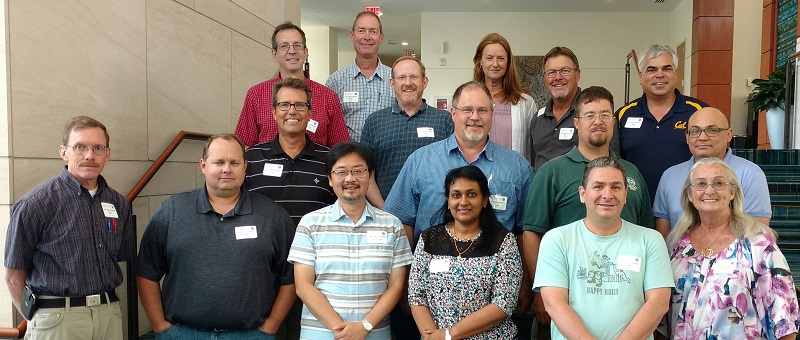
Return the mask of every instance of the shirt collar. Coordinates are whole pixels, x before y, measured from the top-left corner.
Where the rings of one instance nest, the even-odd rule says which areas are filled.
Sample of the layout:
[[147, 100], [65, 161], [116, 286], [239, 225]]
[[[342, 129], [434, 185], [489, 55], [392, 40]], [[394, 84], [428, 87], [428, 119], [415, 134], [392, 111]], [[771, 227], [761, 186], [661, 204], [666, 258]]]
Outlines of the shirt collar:
[[[581, 87], [577, 87], [577, 92], [567, 112], [562, 119], [563, 121], [564, 117], [568, 117], [574, 112], [576, 104], [581, 92]], [[551, 116], [549, 117], [554, 117], [553, 111], [554, 101], [551, 97], [548, 101], [546, 107], [544, 115]]]
[[349, 217], [345, 213], [341, 207], [337, 198], [337, 201], [332, 204], [331, 209], [331, 222], [354, 222], [355, 225], [361, 225], [366, 222], [367, 218], [374, 220], [376, 214], [375, 209], [367, 200], [365, 208], [361, 216], [358, 221], [350, 221]]
[[[727, 149], [726, 147], [726, 153], [722, 160], [729, 165], [732, 158], [732, 149], [728, 147]], [[691, 164], [694, 164], [696, 161], [694, 154], [690, 159]]]
[[[270, 149], [269, 154], [274, 158], [280, 155], [284, 155], [289, 158], [290, 158], [282, 149], [279, 142], [279, 132], [274, 139], [270, 143]], [[311, 141], [309, 136], [305, 133], [305, 145], [298, 156], [313, 157], [316, 155], [313, 149], [313, 141]]]
[[[397, 115], [404, 113], [404, 112], [399, 106], [396, 98], [391, 107], [391, 112], [394, 114], [399, 114]], [[429, 106], [426, 102], [425, 99], [422, 99], [422, 104], [418, 110], [414, 115], [415, 116], [422, 113], [426, 112], [426, 111]], [[408, 113], [405, 114], [408, 115]]]
[[[590, 161], [581, 154], [577, 148], [577, 146], [574, 146], [570, 151], [565, 154], [566, 157], [577, 163], [583, 163], [588, 164]], [[618, 159], [619, 161], [619, 157], [615, 154], [613, 150], [609, 150], [609, 155], [611, 158]]]
[[[59, 178], [66, 183], [68, 187], [74, 191], [75, 193], [80, 194], [84, 190], [89, 190], [84, 188], [83, 188], [76, 178], [73, 177], [71, 173], [67, 170], [66, 164], [62, 169], [61, 173], [59, 174]], [[104, 190], [108, 186], [106, 181], [102, 175], [98, 175], [97, 182], [97, 192], [95, 196]]]
[[[228, 217], [236, 215], [247, 215], [252, 214], [252, 208], [249, 191], [245, 190], [244, 185], [240, 189], [240, 196], [234, 208], [223, 216]], [[198, 189], [196, 204], [196, 212], [199, 214], [205, 214], [214, 212], [209, 200], [207, 190], [205, 184], [202, 187]]]
[[[391, 75], [391, 69], [383, 64], [382, 63], [379, 57], [377, 57], [377, 61], [378, 65], [377, 65], [375, 73], [374, 72], [373, 77], [377, 77], [383, 80], [388, 80]], [[351, 78], [356, 78], [359, 74], [363, 75], [355, 60], [355, 58], [353, 63], [349, 65], [349, 71]]]
[[[444, 141], [446, 149], [449, 155], [454, 152], [458, 152], [461, 157], [464, 158], [463, 153], [460, 149], [456, 140], [455, 133], [453, 133]], [[476, 159], [476, 162], [481, 156], [481, 155], [485, 156], [488, 161], [493, 161], [494, 155], [495, 145], [491, 140], [487, 140], [487, 143], [486, 143]], [[475, 163], [473, 162], [469, 163]]]

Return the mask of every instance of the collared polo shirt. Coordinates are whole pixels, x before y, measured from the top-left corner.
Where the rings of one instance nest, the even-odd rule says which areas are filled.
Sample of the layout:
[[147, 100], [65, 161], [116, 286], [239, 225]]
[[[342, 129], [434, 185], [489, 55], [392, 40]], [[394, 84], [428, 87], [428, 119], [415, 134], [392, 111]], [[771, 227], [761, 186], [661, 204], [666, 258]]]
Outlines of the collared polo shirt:
[[424, 102], [418, 111], [410, 116], [399, 108], [396, 101], [393, 105], [378, 111], [374, 113], [367, 118], [362, 135], [361, 142], [371, 149], [375, 157], [376, 169], [375, 178], [383, 198], [386, 199], [406, 159], [416, 150], [433, 142], [445, 139], [453, 133], [453, 122], [449, 112], [432, 107]]
[[267, 196], [286, 209], [292, 219], [296, 225], [305, 214], [329, 205], [336, 201], [336, 197], [329, 183], [325, 169], [325, 164], [328, 148], [313, 142], [306, 135], [306, 144], [302, 151], [293, 159], [281, 149], [277, 136], [270, 142], [258, 144], [248, 149], [245, 154], [248, 163], [247, 167], [245, 184], [248, 190]]
[[[581, 185], [584, 170], [589, 161], [578, 150], [576, 146], [566, 154], [558, 157], [544, 164], [537, 173], [533, 181], [526, 207], [524, 230], [543, 234], [554, 228], [571, 223], [586, 217], [586, 206], [580, 200], [578, 189]], [[626, 171], [626, 179], [628, 190], [626, 203], [621, 214], [622, 219], [632, 223], [649, 228], [654, 228], [654, 223], [649, 196], [644, 180], [636, 167], [631, 163], [621, 159], [611, 150], [610, 156], [621, 161]]]
[[29, 272], [26, 282], [36, 294], [67, 297], [74, 297], [105, 293], [113, 290], [122, 283], [123, 277], [119, 262], [132, 260], [136, 255], [130, 205], [121, 194], [109, 187], [103, 176], [97, 178], [97, 191], [93, 197], [67, 170], [65, 165], [59, 175], [35, 187], [23, 196], [12, 206], [5, 247], [5, 267]]
[[[772, 218], [771, 203], [768, 185], [765, 175], [759, 166], [743, 158], [733, 155], [729, 147], [723, 159], [734, 171], [742, 187], [743, 195], [743, 203], [745, 212], [752, 217]], [[693, 155], [689, 160], [671, 167], [665, 171], [659, 183], [653, 207], [653, 215], [657, 218], [668, 219], [670, 223], [670, 229], [674, 228], [683, 213], [680, 201], [685, 180], [696, 160]]]
[[457, 143], [455, 135], [451, 135], [446, 139], [423, 147], [412, 153], [403, 167], [384, 205], [384, 210], [398, 217], [404, 224], [415, 226], [415, 240], [419, 238], [421, 232], [431, 227], [442, 223], [442, 217], [436, 214], [446, 202], [446, 195], [444, 191], [444, 180], [447, 173], [454, 168], [469, 165], [474, 165], [481, 169], [488, 179], [490, 192], [494, 197], [489, 199], [501, 224], [515, 233], [521, 232], [522, 223], [525, 213], [524, 209], [533, 176], [532, 170], [527, 160], [518, 153], [488, 141], [482, 152], [471, 162], [467, 162]]
[[675, 88], [675, 101], [671, 110], [658, 122], [647, 107], [647, 100], [645, 95], [621, 108], [616, 114], [619, 124], [621, 157], [637, 166], [640, 170], [647, 184], [648, 189], [651, 194], [651, 201], [654, 199], [660, 177], [669, 167], [687, 160], [692, 156], [688, 148], [685, 137], [688, 121], [692, 114], [707, 104], [694, 98], [682, 94]]
[[384, 108], [391, 106], [395, 99], [395, 95], [390, 84], [391, 68], [381, 63], [378, 58], [378, 65], [374, 74], [370, 77], [366, 77], [361, 71], [355, 62], [340, 69], [331, 75], [325, 84], [338, 95], [341, 103], [350, 138], [354, 141], [360, 141], [362, 129], [367, 118], [372, 113]]
[[[412, 261], [411, 250], [403, 226], [397, 218], [366, 203], [364, 211], [358, 221], [353, 221], [346, 215], [338, 201], [332, 205], [310, 213], [302, 218], [298, 226], [288, 258], [289, 262], [314, 266], [316, 279], [314, 285], [326, 298], [332, 307], [343, 320], [349, 322], [357, 322], [363, 320], [387, 288], [390, 273], [393, 269], [409, 265]], [[328, 339], [332, 337], [332, 332], [313, 316], [306, 306], [303, 306], [300, 339]], [[373, 331], [367, 335], [367, 340], [391, 339], [388, 315], [385, 319], [374, 325]]]

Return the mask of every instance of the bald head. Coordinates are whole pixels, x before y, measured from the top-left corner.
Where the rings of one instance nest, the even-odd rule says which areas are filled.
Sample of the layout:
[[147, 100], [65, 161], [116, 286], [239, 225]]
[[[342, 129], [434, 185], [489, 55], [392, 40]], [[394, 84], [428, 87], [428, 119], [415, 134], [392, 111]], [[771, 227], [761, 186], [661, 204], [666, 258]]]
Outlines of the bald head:
[[709, 157], [715, 157], [721, 159], [725, 157], [728, 144], [732, 138], [732, 131], [730, 130], [727, 117], [718, 109], [711, 107], [707, 107], [699, 110], [692, 115], [688, 122], [687, 133], [686, 137], [689, 148], [696, 160]]

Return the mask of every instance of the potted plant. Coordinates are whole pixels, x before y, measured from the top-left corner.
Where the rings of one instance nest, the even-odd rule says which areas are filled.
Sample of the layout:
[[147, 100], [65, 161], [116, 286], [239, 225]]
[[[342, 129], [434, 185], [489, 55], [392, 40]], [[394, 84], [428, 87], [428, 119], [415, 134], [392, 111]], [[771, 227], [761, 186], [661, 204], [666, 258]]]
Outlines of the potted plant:
[[781, 68], [768, 75], [767, 79], [756, 79], [751, 82], [755, 87], [752, 93], [752, 97], [748, 101], [753, 103], [755, 110], [759, 111], [763, 110], [767, 112], [766, 115], [767, 127], [771, 148], [776, 149], [784, 149], [784, 144], [785, 113], [786, 83], [786, 75], [785, 70]]

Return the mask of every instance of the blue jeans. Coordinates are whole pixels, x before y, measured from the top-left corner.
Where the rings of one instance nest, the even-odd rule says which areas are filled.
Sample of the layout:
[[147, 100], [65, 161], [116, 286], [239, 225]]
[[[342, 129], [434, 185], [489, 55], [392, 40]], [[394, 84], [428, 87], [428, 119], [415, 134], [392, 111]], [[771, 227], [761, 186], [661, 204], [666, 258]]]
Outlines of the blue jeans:
[[156, 334], [156, 339], [161, 340], [241, 340], [255, 339], [274, 340], [276, 335], [261, 332], [258, 328], [241, 330], [221, 330], [223, 331], [201, 329], [179, 324], [172, 324], [174, 325], [160, 333]]

